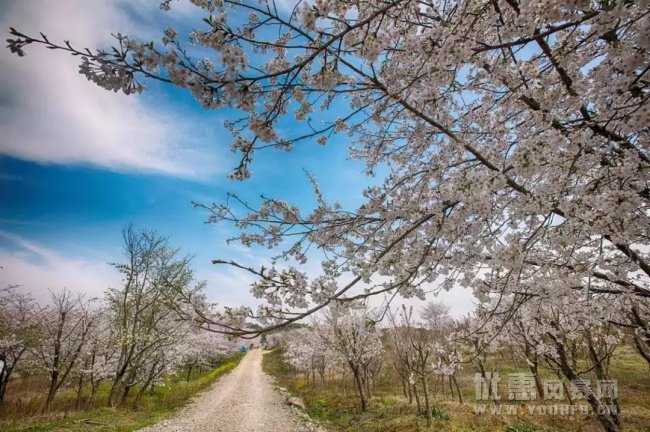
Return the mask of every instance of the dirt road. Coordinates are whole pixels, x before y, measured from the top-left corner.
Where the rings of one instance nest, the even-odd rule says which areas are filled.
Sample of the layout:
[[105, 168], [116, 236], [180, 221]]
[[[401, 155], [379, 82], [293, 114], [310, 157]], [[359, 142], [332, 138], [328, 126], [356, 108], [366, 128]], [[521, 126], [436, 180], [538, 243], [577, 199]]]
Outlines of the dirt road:
[[288, 432], [305, 432], [311, 430], [298, 417], [297, 413], [285, 403], [285, 399], [274, 387], [271, 378], [262, 372], [262, 350], [256, 349], [249, 352], [232, 372], [220, 378], [211, 389], [201, 394], [172, 418], [140, 430], [144, 432]]

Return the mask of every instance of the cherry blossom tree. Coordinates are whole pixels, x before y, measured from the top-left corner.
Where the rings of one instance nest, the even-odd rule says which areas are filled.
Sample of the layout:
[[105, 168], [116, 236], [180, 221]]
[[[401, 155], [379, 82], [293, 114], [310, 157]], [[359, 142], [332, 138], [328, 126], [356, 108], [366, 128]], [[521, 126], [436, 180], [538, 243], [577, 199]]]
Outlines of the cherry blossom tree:
[[[462, 342], [463, 349], [467, 354], [464, 362], [470, 364], [484, 381], [489, 383], [492, 377], [497, 371], [497, 366], [493, 360], [499, 352], [503, 350], [509, 335], [501, 331], [501, 327], [497, 321], [492, 319], [486, 319], [483, 315], [484, 311], [495, 313], [492, 308], [482, 309], [479, 304], [478, 310], [474, 314], [464, 317], [458, 325], [458, 330], [461, 335], [458, 339]], [[492, 385], [487, 385], [487, 392], [488, 399], [495, 400], [494, 389]]]
[[632, 328], [633, 334], [632, 338], [634, 346], [639, 354], [650, 364], [650, 303], [639, 299], [629, 298], [628, 303], [620, 311], [620, 316], [627, 317], [630, 324], [626, 325], [622, 324], [624, 326], [628, 326]]
[[449, 314], [450, 308], [443, 303], [430, 301], [422, 309], [421, 316], [424, 327], [430, 330], [433, 343], [433, 372], [438, 376], [441, 383], [441, 388], [444, 396], [445, 380], [447, 378], [452, 398], [454, 395], [454, 388], [458, 396], [460, 402], [462, 403], [462, 395], [459, 389], [455, 374], [461, 368], [461, 356], [460, 352], [464, 348], [462, 343], [463, 337], [463, 327], [461, 323], [455, 321]]
[[[485, 332], [486, 345], [502, 348], [515, 345], [515, 356], [523, 358], [535, 377], [538, 393], [542, 395], [542, 388], [538, 376], [538, 369], [542, 364], [556, 373], [558, 377], [573, 382], [584, 380], [589, 383], [588, 374], [593, 374], [597, 380], [612, 380], [609, 366], [616, 347], [624, 341], [624, 327], [614, 324], [621, 315], [619, 302], [623, 298], [609, 294], [570, 290], [558, 296], [558, 291], [549, 286], [539, 290], [539, 294], [529, 299], [514, 310], [494, 297], [489, 304], [482, 305], [478, 312], [479, 316], [478, 322], [484, 322], [480, 318], [482, 314], [492, 314], [492, 327]], [[612, 412], [607, 406], [618, 406], [618, 399], [598, 394], [594, 385], [578, 386], [578, 394], [588, 402], [606, 431], [619, 431], [621, 422], [618, 409]]]
[[438, 302], [431, 301], [426, 303], [422, 309], [421, 318], [426, 326], [439, 333], [444, 332], [453, 323], [453, 319], [449, 316], [450, 308], [446, 304]]
[[[421, 323], [417, 323], [413, 317], [413, 309], [402, 306], [395, 317], [394, 312], [389, 313], [389, 320], [391, 324], [390, 333], [390, 340], [393, 345], [393, 350], [398, 360], [397, 364], [399, 369], [403, 370], [402, 374], [407, 375], [408, 382], [417, 404], [418, 413], [425, 416], [428, 428], [432, 426], [432, 394], [430, 386], [430, 376], [433, 372], [434, 354], [436, 345], [433, 331], [427, 328]], [[424, 399], [420, 400], [420, 391]]]
[[230, 353], [235, 352], [237, 344], [235, 340], [230, 340], [224, 335], [217, 333], [194, 329], [189, 329], [187, 333], [178, 344], [178, 363], [187, 369], [187, 373], [186, 380], [189, 381], [192, 371], [198, 368], [209, 367], [222, 358]]
[[139, 230], [129, 225], [123, 232], [125, 262], [114, 265], [124, 275], [124, 283], [121, 288], [107, 290], [106, 301], [112, 312], [114, 331], [114, 343], [118, 348], [108, 403], [112, 405], [125, 402], [132, 388], [137, 385], [148, 387], [163, 373], [167, 361], [164, 352], [182, 339], [190, 329], [187, 325], [178, 325], [176, 307], [179, 292], [190, 290], [193, 282], [193, 275], [189, 258], [180, 256], [178, 250], [171, 248], [167, 239], [150, 230]]
[[81, 404], [81, 394], [86, 383], [90, 385], [90, 394], [86, 404], [91, 407], [96, 400], [100, 384], [113, 376], [116, 369], [116, 364], [118, 347], [115, 343], [115, 335], [111, 310], [103, 306], [93, 311], [95, 318], [95, 324], [93, 328], [88, 342], [81, 352], [81, 357], [77, 364], [77, 366], [73, 372], [77, 379], [77, 409]]
[[326, 372], [340, 366], [340, 357], [326, 345], [322, 343], [318, 333], [312, 328], [302, 328], [289, 331], [285, 338], [284, 349], [284, 360], [297, 370], [305, 374], [309, 381], [310, 375], [312, 383], [316, 384], [316, 374], [318, 374], [321, 385], [325, 383], [326, 376]]
[[285, 346], [285, 350], [283, 356], [284, 360], [296, 370], [305, 374], [308, 380], [315, 371], [313, 363], [314, 350], [312, 349], [313, 345], [312, 341], [318, 337], [312, 330], [304, 328], [291, 331], [287, 336]]
[[[404, 297], [421, 296], [424, 286], [444, 280], [443, 289], [457, 280], [484, 290], [481, 268], [496, 268], [503, 274], [491, 291], [514, 291], [519, 272], [535, 272], [572, 289], [592, 281], [592, 289], [606, 290], [648, 301], [650, 268], [647, 252], [647, 188], [648, 15], [646, 2], [605, 1], [537, 2], [471, 0], [418, 2], [405, 0], [361, 3], [343, 0], [298, 2], [291, 13], [282, 12], [273, 2], [193, 0], [207, 17], [188, 37], [193, 44], [215, 51], [212, 59], [196, 59], [186, 36], [171, 28], [164, 31], [161, 43], [140, 41], [118, 33], [115, 50], [80, 50], [70, 43], [58, 44], [43, 35], [32, 37], [13, 29], [8, 48], [22, 56], [29, 45], [43, 45], [81, 57], [81, 73], [100, 86], [129, 94], [142, 91], [147, 80], [158, 80], [188, 89], [206, 109], [233, 108], [242, 112], [242, 118], [225, 124], [233, 135], [232, 149], [242, 157], [231, 176], [239, 180], [250, 176], [249, 166], [256, 152], [269, 147], [288, 150], [312, 138], [323, 144], [335, 134], [347, 135], [351, 156], [365, 161], [369, 175], [386, 166], [389, 173], [382, 184], [365, 190], [366, 203], [352, 211], [326, 201], [314, 181], [318, 207], [308, 215], [280, 199], [266, 198], [258, 209], [236, 196], [227, 204], [207, 205], [212, 222], [233, 222], [241, 229], [240, 242], [275, 247], [295, 239], [280, 255], [304, 261], [316, 246], [326, 254], [322, 275], [310, 278], [294, 266], [251, 269], [226, 260], [260, 277], [252, 291], [273, 306], [259, 311], [277, 324], [299, 320], [295, 307], [311, 313], [333, 300], [348, 298], [354, 286], [368, 284], [365, 296], [397, 290]], [[306, 125], [291, 136], [277, 126], [290, 115]], [[173, 12], [174, 1], [166, 0], [162, 7]], [[351, 275], [338, 289], [334, 280]], [[318, 123], [311, 116], [319, 110]]]
[[40, 364], [48, 373], [50, 383], [43, 410], [49, 410], [56, 394], [66, 381], [71, 373], [78, 364], [82, 351], [88, 343], [96, 318], [90, 311], [87, 303], [83, 296], [73, 294], [65, 289], [57, 293], [52, 292], [50, 303], [38, 309], [37, 314], [39, 327], [44, 334], [35, 350], [35, 357]]
[[37, 323], [35, 312], [35, 302], [31, 296], [20, 291], [18, 286], [10, 286], [0, 290], [0, 360], [2, 360], [2, 367], [0, 367], [0, 406], [4, 401], [8, 382], [16, 368], [24, 358], [30, 354], [31, 349], [37, 345], [41, 337], [41, 333]]
[[315, 325], [316, 332], [320, 340], [341, 362], [345, 364], [353, 375], [359, 396], [362, 411], [366, 411], [368, 407], [367, 374], [366, 370], [382, 351], [382, 346], [377, 329], [375, 328], [376, 318], [371, 310], [364, 305], [351, 305], [332, 307], [325, 311]]
[[95, 406], [100, 383], [110, 380], [109, 405], [123, 404], [130, 398], [136, 406], [145, 393], [153, 389], [166, 375], [188, 368], [188, 380], [193, 368], [203, 369], [213, 367], [227, 354], [235, 351], [236, 339], [219, 333], [202, 330], [192, 319], [179, 319], [195, 309], [183, 303], [188, 297], [205, 305], [198, 309], [205, 312], [215, 305], [206, 301], [203, 292], [204, 283], [194, 281], [190, 259], [170, 246], [168, 239], [150, 230], [139, 230], [129, 225], [123, 232], [125, 262], [112, 264], [123, 276], [123, 287], [108, 289], [102, 297], [89, 300], [66, 289], [51, 293], [50, 302], [40, 305], [16, 286], [0, 289], [0, 357], [3, 361], [0, 379], [0, 395], [4, 396], [8, 381], [20, 363], [22, 372], [31, 370], [25, 364], [47, 373], [49, 384], [44, 400], [44, 410], [50, 409], [60, 389], [68, 387], [76, 391], [76, 408], [81, 407], [85, 390], [90, 389], [87, 406]]
[[[568, 1], [478, 0], [430, 1], [399, 0], [362, 2], [343, 0], [299, 1], [289, 13], [271, 1], [191, 0], [206, 16], [188, 36], [166, 28], [160, 42], [140, 41], [118, 33], [114, 50], [85, 50], [13, 29], [8, 49], [21, 56], [33, 44], [64, 51], [81, 58], [80, 73], [104, 88], [129, 94], [143, 91], [147, 80], [157, 80], [186, 89], [207, 109], [233, 108], [242, 115], [225, 123], [233, 136], [232, 148], [239, 156], [231, 178], [247, 179], [255, 153], [267, 148], [288, 150], [313, 140], [323, 145], [338, 137], [347, 141], [350, 156], [365, 162], [366, 174], [386, 173], [380, 184], [364, 190], [364, 202], [354, 210], [326, 200], [312, 177], [317, 207], [307, 212], [278, 197], [264, 197], [261, 203], [249, 203], [245, 197], [233, 196], [226, 203], [202, 204], [212, 223], [232, 223], [239, 230], [234, 239], [246, 245], [261, 245], [279, 250], [271, 265], [256, 269], [228, 260], [214, 260], [215, 264], [233, 266], [259, 277], [251, 291], [267, 303], [256, 312], [243, 308], [229, 315], [197, 313], [211, 330], [251, 336], [299, 320], [333, 303], [386, 293], [419, 298], [432, 287], [444, 290], [458, 283], [472, 288], [477, 298], [494, 307], [482, 315], [484, 320], [513, 315], [533, 298], [553, 309], [576, 291], [592, 296], [604, 294], [621, 306], [619, 315], [608, 320], [633, 330], [639, 353], [648, 353], [647, 307], [650, 295], [650, 242], [648, 238], [648, 123], [650, 14], [647, 1], [583, 0]], [[476, 344], [488, 346], [506, 323], [484, 324]], [[307, 275], [300, 267], [317, 250], [323, 253], [321, 274]], [[257, 317], [267, 324], [263, 329], [231, 324], [231, 318]], [[211, 58], [199, 59], [193, 45], [213, 51]], [[289, 130], [280, 124], [291, 117], [298, 123]], [[174, 0], [165, 0], [161, 6], [173, 13]]]

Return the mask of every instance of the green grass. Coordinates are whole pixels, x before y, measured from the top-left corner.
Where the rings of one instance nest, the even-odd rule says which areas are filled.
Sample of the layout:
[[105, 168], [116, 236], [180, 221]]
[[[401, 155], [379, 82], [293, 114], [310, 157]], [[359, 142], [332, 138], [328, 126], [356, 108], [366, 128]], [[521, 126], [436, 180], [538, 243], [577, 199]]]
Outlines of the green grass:
[[534, 426], [528, 423], [524, 422], [518, 422], [516, 423], [508, 426], [505, 430], [505, 432], [538, 432], [538, 429]]
[[[238, 353], [223, 360], [219, 366], [212, 370], [199, 374], [189, 381], [185, 380], [184, 374], [177, 374], [166, 377], [162, 385], [157, 386], [151, 394], [145, 394], [137, 406], [131, 403], [119, 408], [98, 407], [82, 411], [58, 410], [42, 415], [17, 416], [16, 413], [3, 413], [4, 407], [0, 409], [0, 430], [8, 432], [44, 432], [67, 431], [123, 432], [132, 431], [156, 423], [169, 417], [179, 408], [185, 405], [192, 396], [205, 389], [218, 378], [234, 369], [239, 363], [244, 354]], [[64, 392], [60, 397], [59, 405], [65, 405], [65, 399], [71, 397], [70, 392]], [[107, 385], [100, 390], [100, 402], [106, 399], [101, 397], [108, 392]]]

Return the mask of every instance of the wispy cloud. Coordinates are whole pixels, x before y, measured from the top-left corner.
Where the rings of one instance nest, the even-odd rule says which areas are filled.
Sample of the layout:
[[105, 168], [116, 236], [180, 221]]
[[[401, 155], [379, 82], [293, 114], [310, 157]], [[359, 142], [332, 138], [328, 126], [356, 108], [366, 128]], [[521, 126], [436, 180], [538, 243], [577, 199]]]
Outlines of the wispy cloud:
[[[108, 287], [118, 287], [121, 283], [120, 274], [107, 263], [111, 257], [104, 259], [64, 255], [49, 247], [12, 233], [0, 230], [0, 288], [9, 285], [20, 284], [23, 290], [30, 293], [39, 301], [47, 300], [50, 290], [57, 291], [65, 288], [94, 297], [100, 296]], [[237, 306], [244, 305], [252, 307], [259, 305], [262, 301], [254, 298], [250, 292], [250, 285], [257, 279], [247, 272], [228, 266], [217, 266], [208, 264], [198, 266], [198, 279], [205, 279], [208, 283], [207, 295], [209, 299], [225, 306]], [[426, 299], [443, 303], [449, 306], [452, 317], [459, 318], [473, 311], [476, 301], [470, 289], [457, 286], [448, 291], [443, 291], [435, 296], [428, 294]], [[246, 259], [246, 265], [257, 267], [265, 263], [266, 259], [250, 250], [243, 251], [237, 248], [237, 252]], [[423, 305], [420, 300], [397, 298], [392, 302], [392, 307], [397, 307], [402, 304], [413, 306], [419, 314]], [[379, 309], [387, 298], [381, 296], [370, 297], [370, 304]], [[312, 275], [318, 274], [317, 264], [314, 262], [301, 269]]]
[[[0, 51], [0, 154], [45, 163], [85, 163], [120, 171], [136, 171], [155, 172], [184, 177], [204, 177], [222, 170], [219, 166], [214, 125], [203, 126], [197, 117], [170, 103], [149, 104], [142, 98], [107, 92], [86, 81], [78, 72], [78, 58], [30, 46], [26, 57], [18, 58], [5, 49]], [[4, 1], [0, 27], [5, 32], [11, 26], [33, 34], [43, 31], [53, 40], [71, 39], [77, 47], [107, 46], [110, 42], [111, 32], [147, 33], [132, 12], [137, 8], [143, 15], [159, 13], [155, 2], [138, 1], [134, 3], [106, 0], [81, 1], [69, 0], [32, 0], [28, 1]]]
[[68, 257], [40, 244], [11, 233], [4, 231], [0, 231], [0, 241], [7, 246], [0, 249], [0, 287], [19, 284], [25, 292], [30, 292], [38, 301], [45, 301], [49, 295], [49, 290], [56, 291], [67, 288], [75, 292], [84, 293], [91, 297], [99, 296], [110, 286], [117, 287], [120, 282], [120, 275], [103, 260], [77, 257]]

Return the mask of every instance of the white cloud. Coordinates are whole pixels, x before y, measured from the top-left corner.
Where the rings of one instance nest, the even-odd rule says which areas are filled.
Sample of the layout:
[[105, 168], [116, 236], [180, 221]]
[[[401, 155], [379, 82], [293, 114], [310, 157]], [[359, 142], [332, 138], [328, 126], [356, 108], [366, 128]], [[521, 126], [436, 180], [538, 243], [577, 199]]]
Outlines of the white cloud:
[[[78, 59], [61, 52], [51, 52], [40, 47], [32, 46], [26, 48], [27, 56], [20, 59], [4, 48], [0, 50], [0, 154], [46, 163], [86, 163], [120, 171], [135, 171], [156, 172], [186, 177], [205, 177], [220, 169], [213, 133], [195, 117], [168, 104], [148, 104], [141, 98], [108, 92], [88, 82], [78, 72]], [[134, 13], [128, 14], [122, 6], [127, 4], [131, 10], [138, 8], [143, 15], [159, 13], [155, 1], [143, 2], [69, 0], [21, 0], [4, 3], [0, 26], [4, 33], [11, 25], [26, 33], [35, 34], [42, 30], [52, 40], [61, 41], [69, 38], [76, 47], [108, 46], [111, 32], [148, 34], [151, 29], [144, 27], [136, 28], [141, 22], [134, 22]]]
[[466, 288], [459, 286], [454, 286], [448, 291], [443, 290], [436, 296], [430, 299], [430, 300], [448, 305], [450, 309], [450, 315], [455, 318], [460, 318], [474, 311], [478, 302], [470, 288]]
[[256, 280], [254, 276], [241, 270], [230, 267], [222, 266], [214, 266], [199, 273], [208, 283], [206, 292], [208, 299], [217, 303], [222, 306], [234, 307], [245, 306], [256, 308], [262, 301], [254, 297], [250, 292], [250, 286]]
[[120, 274], [105, 261], [98, 259], [75, 257], [68, 257], [58, 253], [44, 246], [21, 237], [4, 231], [0, 231], [0, 239], [12, 245], [11, 250], [0, 249], [0, 288], [9, 285], [19, 284], [22, 290], [30, 293], [39, 301], [46, 301], [49, 297], [49, 290], [56, 291], [67, 288], [74, 292], [83, 293], [90, 297], [100, 296], [109, 287], [117, 287], [120, 283]]

